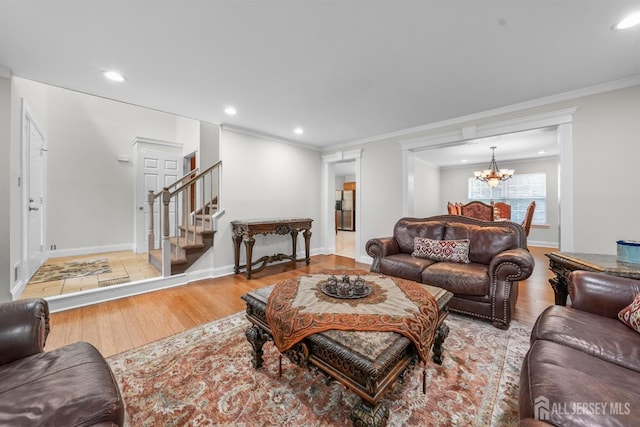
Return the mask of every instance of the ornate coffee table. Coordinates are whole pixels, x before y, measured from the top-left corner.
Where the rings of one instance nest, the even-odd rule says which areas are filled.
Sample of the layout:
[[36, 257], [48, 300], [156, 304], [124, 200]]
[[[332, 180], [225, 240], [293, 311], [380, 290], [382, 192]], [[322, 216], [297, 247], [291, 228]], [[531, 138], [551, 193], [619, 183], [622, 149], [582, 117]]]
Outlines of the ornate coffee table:
[[[354, 392], [362, 401], [352, 409], [351, 418], [356, 426], [382, 426], [386, 424], [390, 410], [380, 401], [384, 393], [417, 357], [416, 347], [410, 339], [396, 332], [342, 331], [330, 330], [308, 336], [283, 353], [291, 361], [302, 367], [314, 366], [321, 372], [336, 380]], [[274, 286], [275, 285], [255, 290], [242, 296], [247, 305], [246, 311], [248, 320], [253, 324], [246, 330], [246, 337], [252, 346], [253, 366], [257, 369], [263, 365], [263, 344], [269, 340], [273, 340], [272, 332], [266, 317], [267, 302]], [[453, 294], [442, 289], [426, 285], [421, 285], [434, 297], [439, 311], [433, 348], [433, 359], [437, 364], [442, 364], [442, 345], [449, 331], [448, 327], [444, 322], [448, 313], [447, 305]]]

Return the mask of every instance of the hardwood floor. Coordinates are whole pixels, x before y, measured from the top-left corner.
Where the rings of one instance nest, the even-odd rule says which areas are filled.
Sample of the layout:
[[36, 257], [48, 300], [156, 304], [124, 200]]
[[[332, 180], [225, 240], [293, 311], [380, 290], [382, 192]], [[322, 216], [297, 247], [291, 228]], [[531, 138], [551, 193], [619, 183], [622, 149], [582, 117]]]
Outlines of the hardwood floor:
[[[370, 265], [355, 262], [352, 258], [331, 255], [312, 256], [311, 266], [289, 263], [269, 266], [249, 280], [242, 274], [198, 281], [179, 287], [149, 293], [51, 314], [51, 331], [45, 349], [50, 350], [77, 341], [86, 341], [92, 343], [107, 357], [174, 334], [201, 324], [233, 314], [246, 308], [240, 296], [252, 290], [272, 284], [279, 280], [293, 278], [301, 274], [327, 268], [344, 267], [368, 270]], [[553, 292], [547, 281], [551, 276], [545, 254], [554, 248], [529, 248], [536, 259], [536, 267], [530, 279], [519, 284], [520, 291], [514, 319], [531, 324], [545, 307], [554, 303]]]

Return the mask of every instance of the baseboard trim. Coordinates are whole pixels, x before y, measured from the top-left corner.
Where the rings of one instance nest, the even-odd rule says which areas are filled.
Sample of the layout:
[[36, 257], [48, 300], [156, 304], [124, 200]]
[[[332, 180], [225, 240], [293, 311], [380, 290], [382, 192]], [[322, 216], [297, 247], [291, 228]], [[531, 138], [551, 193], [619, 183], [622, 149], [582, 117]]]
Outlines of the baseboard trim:
[[537, 241], [532, 240], [528, 240], [527, 245], [529, 246], [544, 247], [555, 248], [559, 248], [559, 246], [558, 242]]
[[56, 258], [85, 255], [113, 252], [122, 251], [136, 251], [133, 243], [121, 244], [100, 246], [66, 249], [61, 249], [46, 251], [47, 259]]

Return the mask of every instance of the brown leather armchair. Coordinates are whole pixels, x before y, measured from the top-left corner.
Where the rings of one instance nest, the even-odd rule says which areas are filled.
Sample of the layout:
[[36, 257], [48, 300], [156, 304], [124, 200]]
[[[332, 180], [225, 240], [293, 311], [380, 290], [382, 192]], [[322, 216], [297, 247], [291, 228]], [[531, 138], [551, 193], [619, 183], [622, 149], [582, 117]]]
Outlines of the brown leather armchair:
[[44, 348], [49, 331], [49, 309], [45, 299], [29, 299], [0, 304], [0, 394], [0, 425], [31, 426], [122, 426], [124, 419], [124, 404], [116, 381], [109, 366], [98, 350], [89, 343], [77, 342], [45, 353]]
[[[640, 291], [640, 281], [601, 273], [576, 270], [568, 278], [571, 306], [552, 305], [543, 311], [532, 328], [530, 348], [524, 358], [521, 371], [519, 393], [519, 415], [522, 427], [537, 426], [542, 421], [554, 426], [640, 426], [639, 392], [640, 374], [640, 334], [618, 320], [618, 312], [631, 303]], [[594, 411], [592, 406], [585, 411], [575, 411], [576, 405], [582, 402], [600, 405], [599, 411]], [[536, 418], [541, 420], [534, 424]]]

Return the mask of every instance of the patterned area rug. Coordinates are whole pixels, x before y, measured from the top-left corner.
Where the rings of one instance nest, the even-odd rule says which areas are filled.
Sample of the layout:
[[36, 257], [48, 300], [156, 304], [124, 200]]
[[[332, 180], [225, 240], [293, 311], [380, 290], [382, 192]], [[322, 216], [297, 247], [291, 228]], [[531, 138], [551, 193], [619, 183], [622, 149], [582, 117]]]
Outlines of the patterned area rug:
[[111, 269], [106, 258], [99, 259], [73, 261], [57, 264], [45, 264], [39, 268], [30, 281], [30, 283], [36, 283], [67, 279], [72, 278], [106, 273], [110, 273]]
[[[278, 353], [271, 341], [265, 344], [264, 366], [256, 371], [251, 364], [251, 347], [243, 334], [249, 323], [241, 312], [231, 316], [115, 356], [108, 358], [121, 388], [127, 406], [127, 424], [131, 426], [170, 426], [221, 425], [244, 426], [272, 425], [283, 426], [351, 426], [350, 411], [359, 398], [334, 381], [327, 382], [323, 375], [300, 368], [283, 357], [283, 375], [278, 379]], [[422, 393], [422, 365], [410, 368], [403, 380], [387, 391], [383, 400], [391, 412], [387, 426], [504, 426], [517, 424], [517, 407], [519, 372], [524, 355], [529, 346], [530, 327], [513, 321], [509, 330], [498, 330], [488, 323], [450, 313], [447, 322], [451, 331], [444, 345], [444, 364], [440, 366], [431, 362], [427, 364], [427, 394]]]

